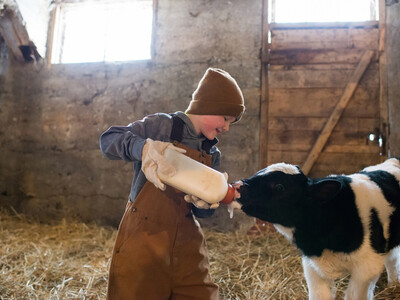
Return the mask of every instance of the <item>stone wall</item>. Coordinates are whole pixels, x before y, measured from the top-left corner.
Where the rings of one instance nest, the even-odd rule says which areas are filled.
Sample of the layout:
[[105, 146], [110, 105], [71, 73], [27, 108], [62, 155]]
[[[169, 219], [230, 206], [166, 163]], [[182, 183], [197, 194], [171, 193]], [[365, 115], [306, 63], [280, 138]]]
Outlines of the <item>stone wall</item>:
[[[131, 164], [120, 161], [109, 161], [102, 156], [99, 147], [99, 136], [111, 125], [126, 125], [149, 114], [159, 112], [171, 112], [185, 109], [196, 86], [208, 66], [223, 68], [234, 76], [242, 89], [246, 100], [246, 112], [241, 122], [231, 128], [230, 132], [221, 136], [219, 146], [222, 152], [222, 170], [228, 171], [231, 181], [250, 175], [258, 169], [259, 106], [260, 96], [261, 0], [210, 0], [158, 0], [157, 19], [155, 30], [154, 58], [150, 61], [106, 64], [101, 63], [60, 65], [54, 65], [49, 69], [43, 64], [20, 65], [11, 59], [2, 46], [0, 61], [0, 145], [2, 152], [0, 159], [0, 205], [7, 206], [46, 222], [63, 218], [77, 218], [84, 221], [94, 221], [100, 224], [118, 225], [128, 197], [133, 172]], [[226, 211], [219, 207], [215, 217], [203, 222], [207, 225], [217, 225], [226, 229], [236, 228], [243, 218], [245, 222], [250, 219], [241, 215], [226, 223]]]

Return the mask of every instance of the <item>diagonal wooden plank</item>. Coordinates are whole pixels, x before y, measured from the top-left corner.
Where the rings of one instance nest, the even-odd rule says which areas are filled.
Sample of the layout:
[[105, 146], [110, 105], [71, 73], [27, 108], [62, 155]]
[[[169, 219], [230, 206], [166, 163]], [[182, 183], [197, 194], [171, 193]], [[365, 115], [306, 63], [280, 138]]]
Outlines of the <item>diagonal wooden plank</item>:
[[371, 50], [367, 50], [363, 55], [359, 63], [346, 86], [344, 92], [327, 122], [317, 140], [313, 146], [301, 170], [306, 174], [308, 174], [312, 167], [322, 150], [325, 145], [342, 114], [354, 92], [362, 76], [365, 72], [375, 52]]

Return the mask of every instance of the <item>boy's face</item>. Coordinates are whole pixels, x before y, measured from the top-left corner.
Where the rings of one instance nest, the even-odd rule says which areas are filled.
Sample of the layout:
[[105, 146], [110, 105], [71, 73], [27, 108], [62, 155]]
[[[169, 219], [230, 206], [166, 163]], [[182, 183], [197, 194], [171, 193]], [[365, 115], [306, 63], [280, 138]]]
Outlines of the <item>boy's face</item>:
[[208, 115], [207, 115], [202, 115], [200, 119], [199, 126], [199, 128], [202, 134], [210, 140], [212, 140], [219, 134], [224, 132], [229, 131], [229, 127], [235, 120], [235, 118], [231, 116]]

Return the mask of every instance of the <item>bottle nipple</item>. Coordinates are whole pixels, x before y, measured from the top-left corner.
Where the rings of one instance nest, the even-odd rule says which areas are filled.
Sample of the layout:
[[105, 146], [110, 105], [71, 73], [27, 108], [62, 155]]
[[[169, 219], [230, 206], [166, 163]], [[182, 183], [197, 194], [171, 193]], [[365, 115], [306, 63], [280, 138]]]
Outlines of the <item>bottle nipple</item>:
[[228, 184], [228, 190], [223, 200], [219, 202], [222, 204], [228, 204], [232, 202], [234, 198], [235, 194], [235, 188], [230, 184]]

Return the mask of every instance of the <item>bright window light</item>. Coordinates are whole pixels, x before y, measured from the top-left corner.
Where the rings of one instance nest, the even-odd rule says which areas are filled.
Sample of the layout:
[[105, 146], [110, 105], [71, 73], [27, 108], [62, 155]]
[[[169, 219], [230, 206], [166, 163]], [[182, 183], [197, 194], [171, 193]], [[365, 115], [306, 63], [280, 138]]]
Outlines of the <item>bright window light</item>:
[[63, 2], [59, 5], [56, 17], [54, 32], [52, 59], [52, 63], [74, 63], [97, 62], [105, 61], [109, 62], [139, 60], [147, 60], [151, 58], [151, 45], [153, 10], [153, 0], [146, 0], [115, 1], [79, 2]]
[[270, 22], [275, 23], [288, 23], [319, 22], [360, 22], [364, 21], [377, 20], [378, 16], [378, 0], [301, 0], [270, 0]]

